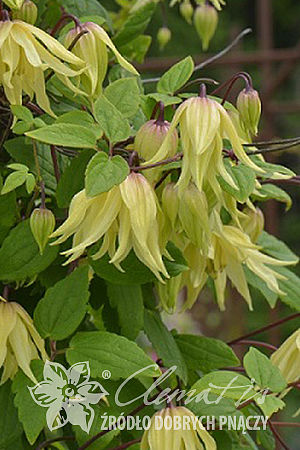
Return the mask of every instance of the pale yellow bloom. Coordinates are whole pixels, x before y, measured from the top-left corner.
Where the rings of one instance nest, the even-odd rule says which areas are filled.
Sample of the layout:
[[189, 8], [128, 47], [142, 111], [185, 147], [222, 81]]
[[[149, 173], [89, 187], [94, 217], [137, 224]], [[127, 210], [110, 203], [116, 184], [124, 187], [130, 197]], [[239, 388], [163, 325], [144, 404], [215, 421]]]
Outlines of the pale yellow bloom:
[[[160, 243], [160, 221], [159, 216], [161, 214], [154, 190], [143, 175], [136, 173], [131, 173], [121, 185], [116, 186], [109, 191], [88, 199], [84, 190], [75, 195], [70, 206], [69, 216], [62, 226], [52, 234], [52, 237], [62, 236], [54, 243], [58, 244], [67, 240], [69, 236], [73, 235], [73, 247], [69, 250], [62, 253], [70, 257], [68, 262], [75, 260], [83, 254], [86, 248], [103, 238], [102, 246], [94, 256], [94, 260], [100, 258], [108, 252], [112, 263], [120, 270], [122, 270], [120, 264], [128, 255], [132, 248], [138, 258], [162, 281], [161, 273], [167, 278], [169, 277], [162, 259], [162, 249]], [[115, 247], [118, 240], [118, 248]]]
[[240, 219], [241, 226], [244, 232], [249, 235], [250, 238], [253, 243], [256, 243], [259, 237], [264, 229], [264, 224], [265, 222], [263, 213], [260, 208], [254, 208], [256, 207], [250, 208], [248, 207], [243, 210], [243, 215]]
[[174, 130], [179, 123], [183, 154], [182, 169], [178, 184], [180, 191], [183, 191], [192, 180], [199, 190], [203, 190], [204, 182], [208, 182], [220, 202], [222, 201], [222, 192], [216, 177], [220, 174], [231, 186], [237, 188], [233, 180], [226, 170], [223, 161], [223, 138], [230, 141], [234, 152], [237, 158], [246, 165], [259, 172], [264, 172], [258, 166], [253, 163], [244, 150], [241, 140], [230, 117], [224, 107], [214, 100], [203, 96], [201, 97], [193, 97], [183, 102], [174, 115], [169, 132], [160, 149], [156, 154], [148, 163], [153, 163], [165, 159], [169, 145], [169, 141]]
[[6, 5], [10, 8], [14, 10], [20, 9], [21, 8], [24, 1], [25, 0], [3, 0]]
[[33, 382], [37, 383], [30, 367], [31, 361], [40, 357], [45, 361], [47, 357], [44, 346], [44, 341], [40, 336], [34, 327], [32, 319], [20, 305], [14, 302], [7, 302], [0, 297], [0, 367], [4, 366], [0, 384], [5, 383], [8, 379], [12, 379], [15, 375], [19, 366], [23, 371]]
[[[19, 20], [0, 22], [0, 86], [3, 86], [5, 94], [9, 102], [13, 105], [22, 105], [22, 93], [26, 94], [31, 98], [35, 96], [37, 104], [46, 112], [53, 115], [46, 92], [45, 85], [44, 72], [48, 69], [53, 70], [59, 79], [71, 88], [73, 86], [69, 79], [79, 74], [84, 64], [79, 58], [67, 50], [55, 39], [42, 30], [28, 23], [23, 22]], [[76, 70], [70, 68], [63, 62], [73, 64]]]
[[95, 100], [102, 92], [102, 85], [107, 72], [108, 64], [108, 48], [112, 51], [116, 57], [119, 64], [125, 69], [135, 75], [139, 75], [134, 67], [120, 54], [104, 29], [97, 24], [92, 22], [87, 22], [78, 27], [70, 30], [66, 36], [64, 43], [66, 47], [70, 46], [74, 40], [81, 32], [86, 31], [86, 34], [82, 35], [71, 51], [76, 56], [87, 63], [87, 68], [77, 79], [78, 84], [89, 97], [91, 101]]
[[[150, 429], [145, 431], [141, 443], [141, 450], [193, 450], [216, 450], [217, 448], [215, 440], [213, 438], [203, 426], [196, 418], [194, 414], [185, 407], [173, 407], [161, 410], [152, 417]], [[189, 420], [190, 428], [186, 424], [188, 419]], [[176, 426], [177, 421], [182, 426]], [[196, 423], [196, 429], [194, 429], [193, 423]]]
[[300, 328], [299, 328], [273, 353], [271, 357], [271, 361], [274, 365], [278, 367], [281, 372], [287, 383], [292, 383], [300, 380]]
[[211, 216], [212, 238], [212, 245], [210, 249], [209, 257], [212, 263], [212, 267], [209, 272], [214, 279], [218, 303], [221, 310], [225, 309], [225, 292], [227, 276], [252, 310], [252, 302], [243, 267], [245, 265], [260, 278], [266, 283], [270, 290], [279, 294], [285, 295], [280, 289], [277, 280], [286, 278], [268, 266], [284, 266], [294, 264], [294, 262], [286, 261], [280, 261], [261, 252], [260, 247], [253, 243], [248, 235], [238, 228], [231, 225], [223, 225], [218, 213], [214, 211]]

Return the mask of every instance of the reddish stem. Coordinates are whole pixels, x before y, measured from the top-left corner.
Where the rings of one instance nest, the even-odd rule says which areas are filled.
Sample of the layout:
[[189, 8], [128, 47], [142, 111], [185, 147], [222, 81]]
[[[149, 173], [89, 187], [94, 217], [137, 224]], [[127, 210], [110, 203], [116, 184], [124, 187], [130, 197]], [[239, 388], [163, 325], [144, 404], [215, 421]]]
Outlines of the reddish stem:
[[60, 178], [60, 172], [57, 157], [56, 150], [54, 145], [52, 145], [50, 146], [51, 152], [51, 156], [54, 170], [55, 176], [57, 183], [59, 182]]
[[274, 425], [270, 420], [268, 423], [271, 430], [276, 440], [281, 444], [282, 448], [286, 450], [290, 450], [288, 446], [287, 446], [274, 426]]
[[272, 351], [276, 351], [277, 349], [278, 348], [270, 344], [264, 342], [252, 340], [239, 340], [241, 341], [231, 344], [232, 346], [237, 345], [246, 345], [262, 347]]
[[269, 330], [273, 328], [281, 325], [286, 322], [294, 319], [300, 317], [300, 313], [296, 313], [292, 315], [291, 315], [280, 320], [270, 324], [266, 326], [253, 331], [247, 334], [229, 342], [228, 341], [228, 345], [232, 345], [238, 343], [238, 342], [246, 339], [253, 336]]

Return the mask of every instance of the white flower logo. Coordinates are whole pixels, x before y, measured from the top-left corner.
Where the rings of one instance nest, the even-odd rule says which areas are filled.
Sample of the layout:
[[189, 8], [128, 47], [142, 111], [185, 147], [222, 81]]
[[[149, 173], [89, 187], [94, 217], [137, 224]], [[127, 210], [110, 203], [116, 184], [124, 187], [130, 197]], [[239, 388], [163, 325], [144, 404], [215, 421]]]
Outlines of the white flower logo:
[[33, 399], [39, 406], [49, 408], [46, 415], [48, 428], [52, 431], [64, 426], [68, 423], [80, 426], [85, 432], [89, 432], [94, 419], [94, 411], [90, 404], [97, 404], [104, 396], [109, 395], [99, 382], [90, 381], [90, 371], [89, 362], [80, 362], [73, 365], [67, 370], [61, 364], [53, 362], [46, 361], [43, 372], [44, 380], [33, 387], [28, 388]]

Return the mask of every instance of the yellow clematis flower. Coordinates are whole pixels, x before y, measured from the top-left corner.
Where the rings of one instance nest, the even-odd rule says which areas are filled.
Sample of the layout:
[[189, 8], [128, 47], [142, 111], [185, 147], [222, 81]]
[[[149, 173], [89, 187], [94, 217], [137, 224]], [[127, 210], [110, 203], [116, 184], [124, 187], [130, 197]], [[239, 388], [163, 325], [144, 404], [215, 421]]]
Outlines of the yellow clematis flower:
[[[53, 244], [58, 244], [67, 240], [69, 236], [73, 235], [73, 248], [62, 253], [70, 257], [67, 263], [76, 259], [82, 255], [87, 247], [97, 242], [103, 238], [103, 242], [101, 248], [93, 257], [98, 260], [108, 252], [111, 261], [119, 270], [123, 271], [120, 264], [128, 255], [132, 248], [137, 256], [162, 282], [161, 274], [167, 278], [169, 277], [162, 259], [162, 247], [159, 240], [160, 218], [161, 214], [154, 190], [143, 175], [136, 173], [131, 173], [119, 186], [115, 186], [108, 192], [103, 193], [92, 198], [88, 198], [84, 190], [75, 195], [71, 203], [68, 219], [50, 237], [62, 236]], [[116, 249], [116, 240], [118, 240], [118, 248]]]
[[271, 355], [271, 361], [274, 365], [278, 367], [281, 372], [287, 383], [292, 383], [298, 381], [300, 378], [300, 327]]
[[107, 72], [108, 64], [108, 48], [112, 51], [116, 57], [119, 64], [125, 69], [135, 75], [139, 75], [134, 67], [120, 54], [104, 29], [97, 24], [92, 22], [87, 22], [79, 26], [74, 28], [69, 31], [65, 38], [64, 44], [68, 48], [79, 34], [84, 31], [86, 32], [78, 41], [71, 51], [76, 56], [87, 63], [87, 69], [81, 74], [77, 80], [80, 86], [92, 101], [96, 99], [102, 92], [102, 85]]
[[178, 183], [178, 187], [182, 192], [192, 180], [200, 191], [203, 189], [204, 182], [207, 181], [221, 202], [221, 190], [216, 177], [220, 174], [232, 187], [236, 188], [234, 181], [226, 170], [223, 161], [223, 138], [230, 141], [234, 152], [237, 158], [246, 165], [258, 172], [263, 172], [248, 156], [244, 150], [241, 140], [230, 117], [224, 107], [216, 101], [206, 97], [205, 92], [205, 87], [202, 87], [202, 94], [198, 97], [193, 97], [183, 102], [174, 115], [168, 134], [160, 149], [152, 159], [148, 162], [149, 164], [157, 162], [166, 158], [169, 145], [169, 141], [174, 130], [179, 123], [183, 152], [182, 171]]
[[[75, 88], [68, 78], [79, 74], [84, 64], [78, 57], [70, 52], [61, 44], [55, 39], [42, 30], [28, 23], [18, 20], [12, 21], [0, 21], [0, 86], [3, 86], [7, 100], [13, 105], [22, 105], [22, 94], [25, 93], [31, 98], [35, 95], [37, 103], [44, 111], [53, 116], [49, 100], [46, 93], [44, 76], [44, 72], [48, 69], [53, 70], [59, 79], [74, 90]], [[71, 63], [77, 70], [72, 69], [62, 62]]]
[[[168, 449], [193, 450], [217, 450], [216, 443], [214, 439], [197, 419], [193, 413], [184, 407], [172, 407], [161, 410], [152, 417], [150, 428], [144, 434], [140, 445], [141, 450], [164, 450]], [[196, 423], [196, 429], [193, 428]]]
[[219, 215], [215, 210], [211, 215], [212, 243], [209, 254], [211, 265], [209, 272], [213, 278], [216, 289], [217, 300], [221, 310], [225, 310], [225, 292], [227, 277], [230, 279], [233, 285], [246, 301], [252, 311], [252, 302], [245, 274], [243, 268], [243, 264], [247, 267], [266, 283], [270, 290], [279, 294], [285, 294], [279, 289], [278, 280], [286, 278], [268, 266], [287, 266], [295, 263], [290, 261], [280, 261], [261, 252], [260, 247], [253, 243], [248, 235], [240, 229], [231, 225], [223, 225]]
[[48, 359], [44, 346], [44, 341], [40, 336], [34, 327], [32, 319], [20, 305], [14, 302], [7, 302], [0, 296], [0, 367], [4, 366], [0, 384], [4, 384], [9, 379], [13, 379], [19, 366], [23, 371], [33, 382], [37, 383], [30, 367], [30, 362], [40, 357], [44, 360]]
[[3, 0], [6, 5], [13, 10], [17, 10], [21, 8], [24, 2], [24, 0]]

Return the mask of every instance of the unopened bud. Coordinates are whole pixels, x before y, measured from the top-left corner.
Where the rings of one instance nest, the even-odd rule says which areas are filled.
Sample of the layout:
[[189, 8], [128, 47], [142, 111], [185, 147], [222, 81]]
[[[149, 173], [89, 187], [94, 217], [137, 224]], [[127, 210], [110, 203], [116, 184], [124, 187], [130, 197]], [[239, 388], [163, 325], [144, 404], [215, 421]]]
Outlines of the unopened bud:
[[32, 213], [30, 219], [30, 225], [32, 233], [39, 247], [40, 253], [42, 255], [49, 239], [49, 237], [54, 230], [55, 226], [55, 217], [51, 211], [45, 208], [36, 208]]
[[264, 216], [262, 210], [258, 208], [255, 209], [247, 208], [242, 212], [246, 215], [241, 219], [241, 224], [244, 231], [248, 234], [251, 239], [252, 243], [256, 243], [259, 237], [264, 229]]
[[180, 6], [180, 12], [184, 19], [190, 24], [192, 23], [192, 18], [194, 11], [193, 7], [190, 2], [189, 0], [184, 0], [184, 1]]
[[194, 17], [194, 22], [196, 30], [202, 41], [202, 47], [205, 52], [208, 48], [211, 40], [215, 33], [218, 23], [218, 13], [214, 7], [207, 4], [197, 7]]
[[170, 221], [173, 228], [175, 227], [175, 223], [177, 218], [179, 206], [179, 201], [177, 189], [175, 185], [175, 183], [171, 183], [167, 184], [163, 191], [162, 196], [162, 207], [164, 212]]
[[257, 135], [258, 131], [258, 125], [260, 120], [261, 112], [261, 103], [259, 95], [257, 91], [250, 87], [248, 87], [241, 91], [238, 97], [237, 102], [237, 108], [240, 114], [241, 120], [246, 130], [250, 131], [250, 134]]
[[34, 25], [37, 19], [38, 13], [38, 9], [36, 5], [30, 0], [25, 0], [23, 4], [19, 10], [17, 10], [13, 11], [13, 19], [18, 19], [23, 21], [32, 25]]
[[159, 29], [157, 36], [157, 42], [158, 40], [160, 50], [163, 50], [170, 40], [171, 40], [172, 34], [170, 29], [166, 27], [163, 27]]
[[160, 301], [160, 305], [166, 312], [170, 314], [174, 314], [176, 310], [179, 293], [182, 287], [182, 273], [179, 276], [173, 277], [165, 282], [165, 284], [157, 283], [157, 289]]
[[[150, 120], [143, 125], [139, 130], [135, 138], [134, 149], [138, 153], [140, 157], [147, 161], [154, 157], [160, 148], [162, 144], [165, 139], [170, 127], [170, 122], [163, 120]], [[169, 140], [169, 149], [167, 157], [172, 157], [176, 152], [178, 144], [178, 135], [175, 129], [172, 135]]]

